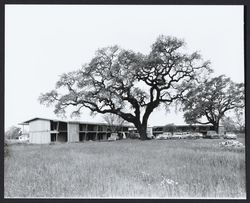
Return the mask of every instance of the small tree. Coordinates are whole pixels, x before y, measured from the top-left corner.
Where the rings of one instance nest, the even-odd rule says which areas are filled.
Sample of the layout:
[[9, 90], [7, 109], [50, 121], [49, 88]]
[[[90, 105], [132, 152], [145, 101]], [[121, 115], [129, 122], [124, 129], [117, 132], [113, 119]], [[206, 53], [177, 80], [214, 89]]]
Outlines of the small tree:
[[55, 104], [55, 114], [65, 114], [65, 109], [69, 106], [75, 106], [76, 110], [71, 114], [79, 116], [81, 108], [87, 108], [96, 113], [104, 114], [109, 113], [117, 115], [121, 117], [128, 122], [133, 123], [140, 135], [140, 139], [148, 139], [147, 134], [147, 126], [149, 117], [153, 111], [162, 104], [169, 105], [183, 95], [186, 89], [182, 88], [184, 83], [188, 83], [194, 79], [198, 79], [200, 74], [205, 70], [209, 70], [209, 61], [203, 61], [200, 55], [196, 52], [191, 54], [183, 53], [184, 41], [173, 37], [160, 36], [152, 46], [149, 54], [145, 55], [128, 50], [121, 49], [117, 46], [108, 47], [99, 49], [93, 59], [79, 70], [70, 72], [62, 75], [56, 85], [56, 89], [41, 95], [39, 99], [40, 103], [48, 105]]
[[20, 137], [22, 133], [21, 128], [14, 126], [10, 127], [5, 133], [5, 138], [8, 139], [18, 139], [19, 137], [19, 135]]
[[126, 122], [126, 121], [117, 115], [113, 114], [106, 114], [102, 116], [104, 117], [103, 118], [108, 125], [109, 129], [110, 129], [111, 133], [118, 133], [123, 126]]
[[226, 131], [229, 132], [234, 132], [238, 131], [236, 122], [229, 116], [226, 116], [222, 118], [221, 122], [225, 128]]
[[229, 115], [222, 118], [222, 123], [225, 127], [227, 131], [236, 132], [244, 133], [243, 132], [245, 131], [245, 127], [244, 108], [242, 109], [234, 109], [234, 111]]
[[176, 125], [175, 127], [174, 123], [171, 123], [164, 126], [164, 131], [167, 131], [172, 133], [173, 135], [173, 133], [176, 129]]
[[[221, 120], [225, 114], [227, 112], [234, 109], [240, 109], [244, 107], [244, 83], [235, 83], [229, 78], [222, 75], [210, 79], [206, 79], [203, 83], [193, 84], [189, 86], [189, 91], [185, 97], [182, 101], [185, 121], [190, 124], [194, 123], [205, 124], [212, 124], [217, 132]], [[202, 121], [205, 119], [207, 121]]]
[[235, 109], [235, 121], [237, 125], [237, 127], [240, 133], [241, 132], [245, 132], [245, 108], [240, 108], [242, 109]]

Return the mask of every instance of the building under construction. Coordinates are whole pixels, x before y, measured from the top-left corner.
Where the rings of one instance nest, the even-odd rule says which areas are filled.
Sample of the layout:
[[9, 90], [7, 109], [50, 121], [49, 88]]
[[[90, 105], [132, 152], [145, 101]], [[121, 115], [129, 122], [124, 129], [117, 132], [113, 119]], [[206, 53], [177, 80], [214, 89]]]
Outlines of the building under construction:
[[[179, 125], [169, 124], [168, 125], [162, 126], [154, 126], [152, 130], [154, 136], [156, 136], [165, 132], [175, 133], [176, 132], [196, 132], [201, 133], [205, 136], [206, 136], [208, 131], [214, 131], [215, 133], [215, 129], [213, 125], [203, 124], [184, 125]], [[222, 125], [220, 125], [218, 129], [218, 134], [223, 135], [225, 132], [225, 127]]]
[[[24, 126], [27, 125], [29, 126], [29, 142], [36, 144], [47, 144], [53, 142], [81, 142], [90, 140], [97, 141], [106, 140], [110, 137], [112, 132], [118, 133], [118, 137], [128, 137], [128, 135], [135, 135], [139, 136], [138, 132], [136, 128], [130, 125], [109, 125], [106, 123], [93, 123], [89, 122], [67, 121], [55, 120], [37, 117], [26, 121], [19, 124]], [[179, 125], [169, 124], [164, 126], [158, 126], [148, 127], [147, 132], [148, 135], [156, 136], [165, 132], [172, 132], [170, 133], [179, 132], [198, 132], [206, 135], [208, 131], [214, 131], [214, 127], [211, 125]], [[219, 126], [219, 134], [224, 134], [225, 130], [223, 126]]]
[[127, 135], [129, 126], [123, 125], [122, 126], [114, 125], [111, 126], [106, 123], [94, 123], [86, 122], [68, 121], [54, 120], [43, 118], [34, 118], [21, 123], [19, 125], [29, 125], [29, 142], [36, 144], [44, 144], [54, 142], [78, 142], [90, 140], [107, 140], [110, 136], [114, 127], [119, 136]]

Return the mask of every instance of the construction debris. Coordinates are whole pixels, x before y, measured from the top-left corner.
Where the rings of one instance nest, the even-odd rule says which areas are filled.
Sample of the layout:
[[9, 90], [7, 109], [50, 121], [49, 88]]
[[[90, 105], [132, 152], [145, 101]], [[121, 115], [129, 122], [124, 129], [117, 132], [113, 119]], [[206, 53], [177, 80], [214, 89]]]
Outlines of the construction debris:
[[224, 135], [224, 139], [237, 139], [237, 135], [233, 133], [227, 133]]
[[241, 142], [234, 140], [228, 140], [224, 142], [220, 142], [219, 145], [222, 147], [230, 147], [241, 148], [245, 147]]
[[194, 132], [176, 132], [172, 134], [171, 132], [165, 132], [163, 133], [158, 135], [154, 138], [157, 139], [161, 140], [168, 139], [196, 139], [204, 137], [202, 133]]
[[114, 141], [119, 139], [118, 133], [111, 133], [111, 135], [108, 139], [108, 141]]

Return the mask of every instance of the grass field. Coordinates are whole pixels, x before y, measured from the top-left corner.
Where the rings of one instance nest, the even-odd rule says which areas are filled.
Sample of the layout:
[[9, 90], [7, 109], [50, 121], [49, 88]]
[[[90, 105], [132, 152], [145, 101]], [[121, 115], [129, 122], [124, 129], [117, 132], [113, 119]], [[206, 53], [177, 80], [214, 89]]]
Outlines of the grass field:
[[[181, 198], [246, 198], [245, 179], [245, 149], [240, 149], [230, 150], [219, 147], [219, 142], [225, 141], [221, 139], [199, 139], [197, 140], [152, 140], [148, 141], [132, 140], [123, 140], [112, 142], [93, 142], [47, 145], [15, 144], [9, 146], [10, 155], [5, 158], [5, 197], [96, 197], [100, 198], [105, 197], [119, 197], [124, 198], [128, 197]], [[237, 139], [244, 143], [244, 138]]]

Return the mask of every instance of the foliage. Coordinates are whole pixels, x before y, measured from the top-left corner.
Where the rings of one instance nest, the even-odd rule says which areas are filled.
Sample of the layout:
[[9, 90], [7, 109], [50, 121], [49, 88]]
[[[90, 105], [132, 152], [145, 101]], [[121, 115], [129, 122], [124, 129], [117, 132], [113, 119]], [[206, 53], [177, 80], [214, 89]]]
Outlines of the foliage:
[[[183, 108], [185, 121], [188, 123], [210, 124], [214, 125], [217, 132], [218, 130], [219, 122], [225, 114], [227, 112], [234, 109], [240, 109], [244, 107], [244, 83], [235, 83], [229, 78], [221, 74], [220, 76], [212, 78], [208, 78], [201, 83], [189, 85], [189, 91], [186, 96], [183, 100]], [[204, 117], [206, 120], [204, 123]]]
[[170, 124], [165, 125], [163, 131], [165, 132], [169, 132], [173, 133], [176, 129], [176, 125], [175, 127], [174, 123], [170, 123]]
[[222, 123], [226, 130], [226, 131], [233, 132], [244, 132], [245, 130], [245, 117], [244, 119], [245, 114], [244, 112], [245, 108], [241, 108], [243, 109], [234, 109], [234, 111], [228, 116], [224, 116], [222, 119]]
[[237, 128], [239, 132], [245, 132], [245, 108], [240, 108], [242, 109], [235, 109], [234, 114], [235, 112], [235, 120], [237, 127]]
[[22, 133], [21, 128], [14, 126], [10, 127], [5, 133], [5, 138], [8, 139], [18, 139], [19, 137], [19, 135], [20, 137]]
[[[115, 114], [121, 117], [125, 120], [134, 124], [138, 131], [142, 139], [147, 139], [146, 132], [148, 119], [153, 110], [163, 104], [168, 105], [181, 97], [185, 93], [186, 89], [183, 84], [188, 84], [191, 80], [198, 79], [202, 73], [211, 71], [209, 68], [209, 61], [203, 61], [200, 55], [196, 52], [190, 54], [182, 53], [185, 44], [183, 40], [168, 36], [160, 36], [152, 46], [149, 54], [145, 55], [128, 50], [121, 49], [117, 46], [108, 47], [100, 49], [96, 52], [95, 56], [89, 63], [84, 65], [80, 70], [73, 71], [62, 75], [56, 85], [56, 89], [41, 95], [39, 99], [40, 103], [48, 105], [55, 104], [55, 108], [54, 112], [57, 114], [65, 114], [65, 110], [69, 105], [77, 107], [71, 115], [79, 115], [81, 108], [85, 107], [96, 113], [108, 113]], [[60, 92], [63, 88], [66, 92]]]
[[9, 154], [8, 144], [7, 144], [5, 140], [4, 145], [4, 157], [8, 156]]
[[109, 129], [110, 129], [111, 133], [118, 133], [120, 131], [124, 124], [126, 124], [126, 121], [119, 116], [115, 114], [107, 114], [103, 115], [103, 118], [108, 125]]
[[235, 132], [237, 131], [237, 127], [235, 121], [229, 116], [224, 116], [221, 121], [222, 125], [224, 126], [226, 131], [229, 132]]

